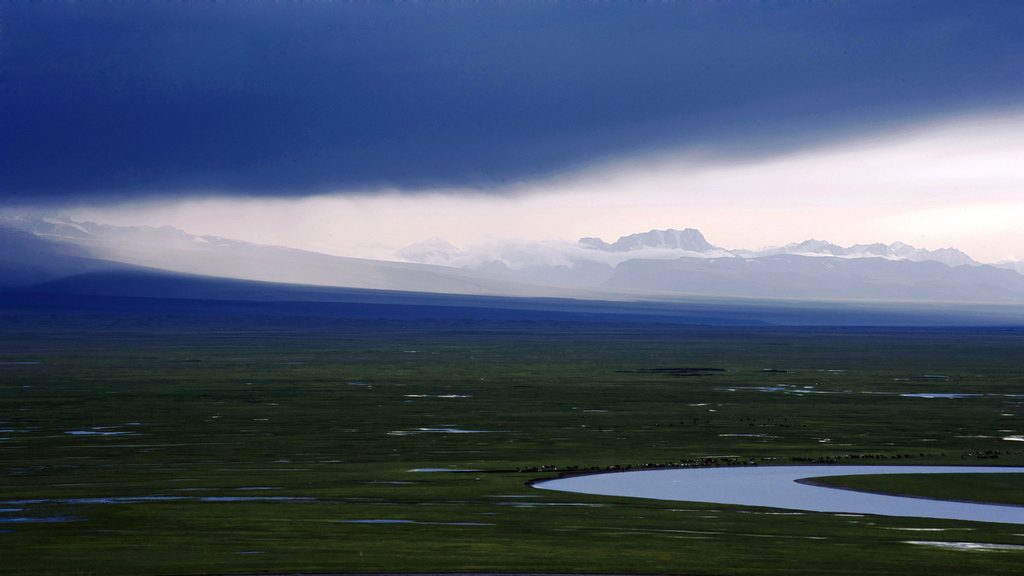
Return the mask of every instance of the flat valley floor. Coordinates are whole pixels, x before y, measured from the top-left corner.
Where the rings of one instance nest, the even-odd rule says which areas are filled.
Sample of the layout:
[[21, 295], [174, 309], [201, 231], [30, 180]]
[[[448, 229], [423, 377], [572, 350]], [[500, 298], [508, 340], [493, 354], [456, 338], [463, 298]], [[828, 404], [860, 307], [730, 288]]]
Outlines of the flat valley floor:
[[[1024, 465], [1024, 329], [744, 328], [544, 321], [366, 320], [48, 313], [36, 310], [0, 313], [0, 574], [502, 573], [677, 574], [1018, 574], [1024, 559], [1024, 527], [992, 523], [805, 513], [784, 510], [580, 495], [534, 489], [528, 483], [565, 474], [657, 467], [858, 464]], [[997, 481], [948, 476], [924, 484], [895, 477], [863, 477], [857, 488], [1020, 504], [1024, 477], [1003, 473]]]

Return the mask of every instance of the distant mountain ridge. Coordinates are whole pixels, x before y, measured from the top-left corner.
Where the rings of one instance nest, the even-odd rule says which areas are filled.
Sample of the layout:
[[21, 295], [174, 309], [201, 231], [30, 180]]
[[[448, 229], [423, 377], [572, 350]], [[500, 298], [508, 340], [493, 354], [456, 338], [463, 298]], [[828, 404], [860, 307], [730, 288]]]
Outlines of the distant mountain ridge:
[[433, 239], [399, 250], [401, 262], [340, 257], [284, 247], [260, 245], [212, 236], [196, 236], [171, 227], [122, 227], [75, 221], [52, 215], [0, 215], [0, 289], [20, 289], [82, 275], [125, 271], [134, 275], [143, 269], [220, 278], [314, 286], [443, 294], [615, 300], [656, 300], [703, 297], [1024, 304], [1024, 276], [1011, 268], [980, 264], [957, 249], [923, 250], [901, 243], [840, 246], [817, 239], [758, 251], [728, 250], [712, 245], [696, 228], [659, 230], [625, 236], [610, 244], [597, 238], [584, 238], [575, 243], [563, 241], [528, 242], [497, 241], [463, 251], [442, 239]]
[[20, 229], [0, 225], [0, 288], [25, 287], [83, 273], [114, 270], [124, 267], [118, 263], [96, 258], [87, 250], [79, 246], [43, 238]]
[[769, 248], [757, 251], [735, 250], [731, 252], [742, 257], [762, 257], [782, 254], [825, 255], [839, 257], [877, 257], [915, 261], [938, 261], [950, 266], [969, 265], [981, 265], [977, 261], [958, 249], [948, 248], [934, 250], [920, 249], [898, 241], [888, 245], [882, 243], [866, 244], [858, 244], [845, 248], [831, 243], [812, 239], [804, 242], [791, 244], [781, 247]]
[[840, 257], [877, 257], [918, 261], [935, 260], [951, 266], [980, 264], [962, 251], [952, 248], [934, 250], [920, 249], [901, 242], [886, 245], [882, 243], [864, 244], [843, 247], [824, 241], [812, 240], [759, 250], [727, 250], [710, 244], [698, 230], [689, 228], [682, 230], [657, 230], [620, 237], [615, 243], [609, 244], [598, 238], [586, 237], [579, 239], [578, 244], [585, 247], [610, 252], [626, 252], [642, 250], [646, 248], [677, 250], [700, 253], [710, 253], [714, 257], [721, 257], [725, 251], [739, 257], [750, 258], [773, 256], [782, 254], [817, 255]]
[[679, 250], [694, 252], [705, 252], [720, 249], [708, 243], [703, 235], [697, 229], [687, 228], [681, 231], [676, 229], [657, 230], [620, 237], [615, 243], [609, 244], [598, 238], [587, 237], [579, 239], [578, 243], [587, 247], [610, 252], [626, 252], [648, 248]]
[[123, 227], [73, 222], [66, 219], [31, 214], [0, 217], [0, 288], [19, 288], [89, 272], [117, 270], [129, 267], [222, 278], [319, 286], [432, 293], [548, 297], [587, 296], [571, 289], [528, 283], [476, 271], [431, 265], [341, 257], [285, 247], [259, 245], [212, 236], [196, 236], [169, 226], [157, 228], [142, 226]]
[[834, 256], [809, 257], [793, 254], [779, 254], [756, 258], [681, 258], [673, 260], [634, 259], [623, 262], [603, 285], [614, 288], [655, 290], [671, 292], [711, 294], [736, 297], [763, 297], [797, 299], [873, 300], [888, 301], [945, 301], [1024, 302], [1024, 275], [986, 265], [952, 267], [937, 261], [892, 260], [883, 258], [845, 258]]
[[[1024, 277], [1018, 272], [1020, 264], [983, 265], [955, 247], [935, 250], [920, 249], [901, 242], [861, 244], [845, 247], [817, 239], [759, 250], [728, 250], [710, 243], [699, 230], [690, 228], [651, 231], [623, 236], [612, 244], [595, 237], [583, 237], [574, 245], [554, 242], [497, 244], [461, 251], [445, 242], [444, 264], [488, 272], [522, 280], [562, 285], [740, 297], [799, 298], [866, 300], [1024, 302]], [[434, 238], [429, 245], [416, 245], [418, 261], [441, 263], [428, 256], [444, 242]]]
[[411, 262], [422, 263], [442, 261], [449, 262], [460, 254], [460, 250], [456, 247], [443, 239], [439, 238], [433, 238], [422, 242], [408, 246], [396, 252], [396, 255], [403, 260]]

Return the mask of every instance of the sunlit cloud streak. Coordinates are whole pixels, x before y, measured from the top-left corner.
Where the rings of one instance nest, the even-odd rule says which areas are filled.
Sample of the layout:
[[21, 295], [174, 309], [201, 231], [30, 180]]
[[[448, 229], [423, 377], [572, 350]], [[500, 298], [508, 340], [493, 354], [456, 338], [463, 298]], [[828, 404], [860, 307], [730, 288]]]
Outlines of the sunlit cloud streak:
[[260, 243], [287, 245], [340, 255], [392, 258], [396, 249], [437, 236], [463, 249], [488, 244], [495, 249], [506, 241], [571, 243], [587, 235], [613, 241], [623, 235], [655, 229], [694, 227], [702, 231], [711, 243], [729, 249], [753, 249], [816, 238], [842, 244], [903, 241], [921, 248], [958, 247], [982, 262], [1024, 258], [1024, 140], [1024, 113], [997, 115], [976, 115], [895, 132], [884, 132], [770, 157], [722, 160], [702, 152], [687, 150], [614, 162], [551, 178], [518, 182], [499, 190], [447, 189], [349, 191], [295, 199], [264, 199], [221, 197], [141, 203], [73, 210], [75, 217], [118, 224], [174, 225], [193, 233], [212, 234]]

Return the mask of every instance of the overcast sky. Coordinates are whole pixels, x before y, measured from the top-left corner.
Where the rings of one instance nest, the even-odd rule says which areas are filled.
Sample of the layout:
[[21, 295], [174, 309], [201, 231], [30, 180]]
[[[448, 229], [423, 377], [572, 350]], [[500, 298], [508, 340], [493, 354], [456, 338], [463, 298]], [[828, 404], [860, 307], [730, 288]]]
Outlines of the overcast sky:
[[0, 8], [0, 207], [39, 206], [119, 224], [172, 224], [194, 232], [374, 257], [437, 235], [463, 247], [490, 237], [540, 239], [597, 236], [607, 239], [656, 228], [699, 228], [712, 243], [728, 248], [754, 248], [815, 238], [842, 244], [903, 241], [924, 248], [955, 246], [984, 261], [1024, 258], [1024, 4], [1016, 2], [862, 2], [496, 3], [271, 3], [267, 2], [5, 3]]

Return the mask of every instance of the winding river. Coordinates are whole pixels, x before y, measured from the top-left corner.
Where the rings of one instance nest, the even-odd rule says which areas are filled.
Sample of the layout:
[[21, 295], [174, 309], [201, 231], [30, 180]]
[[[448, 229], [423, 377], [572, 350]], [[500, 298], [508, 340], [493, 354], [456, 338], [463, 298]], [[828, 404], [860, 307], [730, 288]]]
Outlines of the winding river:
[[1024, 507], [894, 496], [804, 484], [797, 481], [815, 477], [875, 474], [975, 473], [1024, 473], [1024, 467], [942, 466], [864, 466], [823, 465], [819, 466], [774, 466], [644, 470], [577, 476], [534, 483], [535, 488], [598, 495], [619, 496], [746, 506], [756, 506], [817, 512], [917, 517], [1024, 524]]

